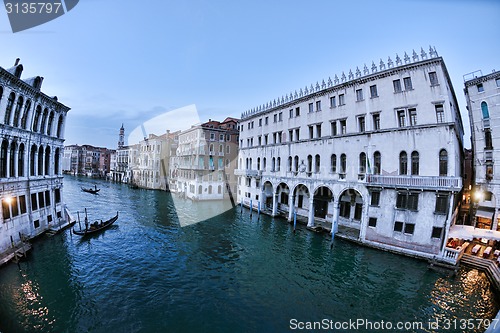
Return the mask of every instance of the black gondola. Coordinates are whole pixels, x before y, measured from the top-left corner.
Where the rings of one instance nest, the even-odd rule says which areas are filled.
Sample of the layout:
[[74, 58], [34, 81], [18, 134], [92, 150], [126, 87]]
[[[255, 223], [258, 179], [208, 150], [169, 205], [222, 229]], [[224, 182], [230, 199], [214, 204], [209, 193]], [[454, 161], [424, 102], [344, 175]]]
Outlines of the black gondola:
[[[101, 219], [101, 222], [96, 221], [93, 223], [89, 224], [88, 222], [87, 215], [85, 218], [85, 229], [75, 230], [73, 227], [73, 233], [77, 235], [83, 236], [95, 233], [100, 231], [112, 225], [118, 218], [118, 211], [116, 215], [117, 216], [115, 216], [108, 220], [103, 222]], [[86, 214], [86, 209], [85, 212]]]
[[81, 187], [82, 191], [93, 194], [97, 194], [100, 190], [101, 189], [98, 189], [96, 185], [94, 185], [94, 189], [90, 188], [87, 188]]

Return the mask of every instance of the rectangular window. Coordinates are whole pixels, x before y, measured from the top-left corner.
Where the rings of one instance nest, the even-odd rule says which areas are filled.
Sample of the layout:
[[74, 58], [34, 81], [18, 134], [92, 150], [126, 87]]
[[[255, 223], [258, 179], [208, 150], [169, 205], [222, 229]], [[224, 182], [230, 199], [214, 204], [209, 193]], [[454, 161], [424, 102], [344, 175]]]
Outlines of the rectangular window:
[[35, 229], [40, 227], [40, 223], [39, 220], [36, 220], [32, 223], [34, 223], [34, 227]]
[[380, 192], [378, 191], [374, 191], [372, 192], [371, 193], [371, 200], [370, 205], [373, 206], [379, 206], [380, 200]]
[[397, 232], [402, 232], [403, 228], [403, 222], [395, 221], [394, 226], [394, 231]]
[[441, 227], [433, 227], [432, 231], [432, 235], [431, 238], [436, 238], [440, 239], [441, 237], [443, 228]]
[[37, 195], [36, 193], [32, 193], [31, 196], [31, 203], [32, 211], [34, 211], [38, 209], [37, 199]]
[[435, 107], [437, 123], [444, 123], [444, 109], [442, 104], [437, 104], [439, 105], [435, 105]]
[[345, 98], [344, 94], [341, 94], [337, 97], [339, 97], [339, 106], [341, 105], [345, 105]]
[[360, 133], [361, 131], [361, 133], [365, 132], [365, 118], [364, 116], [362, 117], [358, 117], [358, 127]]
[[309, 128], [309, 139], [313, 139], [314, 135], [314, 129], [312, 125], [310, 125]]
[[380, 130], [380, 114], [376, 113], [378, 114], [373, 114], [373, 129], [376, 130]]
[[3, 219], [5, 220], [10, 219], [10, 206], [7, 200], [3, 199], [2, 201], [2, 205]]
[[321, 124], [317, 124], [316, 127], [316, 133], [317, 137], [316, 135], [317, 138], [321, 138], [322, 134], [321, 136], [322, 132], [321, 134]]
[[316, 111], [321, 111], [321, 101], [316, 101]]
[[404, 83], [404, 86], [406, 91], [411, 90], [413, 90], [412, 84], [411, 77], [407, 77], [403, 79]]
[[293, 108], [292, 110], [291, 108], [289, 111], [289, 118], [293, 118], [294, 112]]
[[377, 218], [371, 217], [370, 216], [368, 226], [371, 227], [376, 227], [377, 222]]
[[51, 204], [50, 193], [51, 192], [47, 190], [46, 192], [45, 190], [45, 202], [46, 206], [50, 206]]
[[25, 214], [27, 212], [26, 197], [25, 195], [21, 195], [19, 198], [20, 213], [23, 214]]
[[289, 130], [289, 142], [292, 142], [293, 140], [293, 130]]
[[399, 127], [405, 127], [405, 110], [399, 110], [398, 112], [397, 110], [398, 123]]
[[263, 126], [262, 125], [262, 118], [260, 118], [259, 121], [259, 127]]
[[478, 83], [480, 84], [477, 84], [477, 88], [478, 92], [484, 92], [484, 88], [482, 83]]
[[446, 214], [447, 212], [448, 204], [449, 200], [447, 195], [438, 195], [437, 194], [436, 199], [435, 213], [440, 214]]
[[296, 107], [295, 111], [295, 115], [296, 117], [300, 116], [300, 107]]
[[340, 127], [341, 133], [342, 135], [346, 134], [346, 120], [340, 120]]
[[44, 196], [44, 192], [39, 192], [38, 194], [38, 198], [39, 206], [40, 208], [44, 208], [45, 207]]
[[413, 108], [408, 110], [409, 115], [410, 125], [413, 126], [417, 125], [417, 114], [416, 109]]
[[398, 80], [393, 80], [394, 93], [398, 93], [402, 92], [401, 83], [400, 79], [396, 79]]
[[431, 86], [435, 86], [439, 84], [438, 81], [437, 73], [435, 72], [429, 72], [429, 78], [431, 85]]
[[355, 205], [354, 220], [360, 221], [362, 216], [362, 204], [360, 203], [356, 203]]
[[300, 129], [296, 129], [295, 132], [295, 140], [298, 141], [300, 140]]
[[265, 119], [265, 125], [268, 125], [269, 117], [266, 116]]
[[370, 85], [370, 94], [371, 98], [375, 98], [378, 97], [377, 87], [376, 85], [372, 85], [371, 87]]
[[11, 205], [11, 209], [12, 217], [18, 216], [19, 215], [18, 202], [17, 197], [12, 197], [10, 205]]
[[283, 117], [283, 113], [281, 111], [278, 115], [278, 121], [280, 121], [281, 122]]
[[336, 121], [332, 121], [331, 124], [331, 134], [332, 136], [336, 136], [338, 134], [337, 131], [337, 123]]
[[262, 137], [260, 136], [258, 136], [258, 146], [261, 146], [262, 144]]
[[416, 193], [410, 193], [408, 196], [407, 210], [411, 210], [415, 211], [418, 210], [418, 203], [419, 195]]
[[273, 143], [276, 144], [277, 142], [277, 133], [273, 133]]
[[277, 116], [279, 115], [275, 114], [273, 116], [273, 122], [276, 123], [277, 121]]
[[500, 78], [497, 78], [496, 81], [496, 86], [499, 87], [500, 87]]
[[330, 97], [330, 107], [336, 107], [336, 97], [334, 96], [332, 97]]
[[267, 145], [268, 145], [268, 137], [267, 133], [264, 137], [264, 144]]
[[357, 91], [356, 89], [356, 100], [358, 101], [362, 101], [363, 99], [363, 93], [362, 89], [358, 89]]
[[414, 234], [415, 224], [410, 223], [406, 223], [405, 225], [404, 232], [406, 234]]
[[313, 103], [309, 103], [308, 107], [309, 105], [309, 113], [312, 113], [314, 110], [314, 104]]
[[396, 208], [402, 209], [406, 209], [415, 211], [418, 210], [418, 193], [398, 193], [396, 203]]

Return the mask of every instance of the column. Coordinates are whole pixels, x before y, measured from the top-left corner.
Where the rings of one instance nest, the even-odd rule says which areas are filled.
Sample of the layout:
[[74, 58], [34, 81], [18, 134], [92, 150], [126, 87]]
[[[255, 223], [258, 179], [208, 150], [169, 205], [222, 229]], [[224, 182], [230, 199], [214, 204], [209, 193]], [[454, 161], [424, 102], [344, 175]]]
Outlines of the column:
[[5, 162], [6, 170], [6, 178], [9, 178], [11, 176], [10, 173], [10, 154], [11, 152], [10, 145], [11, 144], [7, 145], [6, 164]]
[[497, 230], [498, 226], [498, 211], [496, 207], [495, 206], [495, 211], [493, 215], [492, 226], [492, 230], [495, 231]]
[[273, 194], [273, 203], [272, 212], [272, 216], [277, 216], [278, 204], [278, 196], [277, 194]]
[[332, 231], [335, 235], [338, 231], [338, 216], [339, 212], [338, 205], [339, 207], [339, 202], [340, 196], [338, 199], [334, 200], [332, 219]]
[[290, 195], [289, 198], [289, 205], [288, 222], [293, 221], [293, 213], [295, 209], [295, 195]]
[[18, 144], [17, 148], [14, 153], [14, 174], [10, 176], [14, 177], [18, 177], [18, 158], [19, 150], [19, 146]]
[[310, 196], [309, 199], [309, 204], [308, 221], [307, 226], [309, 227], [313, 227], [314, 225], [314, 198]]

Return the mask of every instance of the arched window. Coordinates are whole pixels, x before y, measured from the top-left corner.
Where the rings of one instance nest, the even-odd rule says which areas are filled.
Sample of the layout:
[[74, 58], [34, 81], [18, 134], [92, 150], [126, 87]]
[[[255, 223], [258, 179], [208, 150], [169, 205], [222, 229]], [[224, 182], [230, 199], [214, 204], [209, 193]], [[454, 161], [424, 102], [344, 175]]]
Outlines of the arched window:
[[50, 164], [51, 150], [49, 146], [47, 146], [45, 150], [45, 175], [50, 175]]
[[411, 155], [411, 174], [414, 175], [419, 175], [419, 153], [415, 151], [413, 151]]
[[18, 175], [19, 177], [23, 177], [25, 176], [24, 171], [25, 153], [25, 147], [23, 143], [22, 142], [19, 146], [18, 155]]
[[263, 159], [263, 169], [261, 170], [265, 171], [267, 166], [266, 161], [267, 163], [265, 156]]
[[52, 131], [53, 121], [54, 117], [54, 113], [55, 112], [51, 111], [49, 116], [47, 128], [47, 135], [51, 135]]
[[310, 173], [312, 172], [312, 155], [308, 155], [307, 160], [307, 172]]
[[346, 172], [346, 154], [341, 154], [340, 159], [340, 173], [345, 174]]
[[40, 105], [37, 105], [34, 118], [33, 121], [32, 129], [34, 132], [38, 132], [38, 130], [39, 126], [38, 126], [40, 115], [41, 117], [42, 109]]
[[221, 143], [219, 146], [219, 153], [223, 153], [223, 146]]
[[62, 132], [62, 128], [64, 119], [62, 115], [60, 115], [58, 122], [57, 128], [57, 132], [56, 134], [57, 138], [61, 138]]
[[257, 158], [257, 170], [260, 170], [261, 164], [261, 159], [259, 158]]
[[27, 129], [27, 121], [29, 116], [29, 112], [31, 107], [31, 101], [32, 100], [28, 99], [25, 104], [24, 111], [23, 115], [21, 119], [21, 126], [23, 129]]
[[359, 169], [358, 173], [361, 174], [365, 174], [366, 172], [366, 155], [363, 151], [359, 156]]
[[18, 127], [19, 125], [20, 118], [23, 104], [24, 104], [24, 100], [22, 96], [19, 96], [17, 102], [14, 114], [13, 125], [14, 127]]
[[444, 149], [442, 149], [439, 154], [439, 175], [442, 176], [447, 176], [448, 170], [448, 155], [446, 150]]
[[36, 173], [40, 176], [44, 174], [43, 170], [44, 162], [44, 151], [43, 146], [40, 146], [38, 152], [38, 173]]
[[198, 194], [201, 195], [202, 193], [202, 185], [199, 185], [198, 188]]
[[374, 161], [373, 174], [378, 175], [380, 175], [381, 171], [381, 155], [379, 151], [376, 151], [374, 154]]
[[249, 170], [250, 168], [249, 162], [249, 158], [246, 158], [246, 169]]
[[276, 160], [274, 156], [272, 159], [272, 166], [271, 170], [272, 172], [276, 171]]
[[297, 172], [298, 172], [299, 166], [299, 158], [300, 157], [296, 156], [294, 158], [294, 171]]
[[31, 147], [30, 156], [30, 174], [31, 176], [35, 176], [36, 174], [36, 170], [35, 165], [37, 148], [35, 144]]
[[332, 173], [336, 173], [337, 171], [337, 158], [336, 154], [332, 154], [331, 157], [331, 171]]
[[290, 155], [289, 157], [288, 160], [288, 171], [291, 172], [292, 172], [293, 164], [293, 159]]
[[7, 175], [7, 167], [8, 161], [7, 163], [8, 142], [7, 140], [3, 140], [1, 145], [0, 152], [0, 178], [5, 178]]
[[483, 119], [488, 119], [489, 117], [489, 112], [487, 103], [483, 101], [481, 104], [481, 107]]
[[212, 185], [209, 185], [208, 188], [208, 194], [212, 194]]
[[15, 141], [10, 144], [9, 164], [9, 177], [16, 177], [15, 162], [16, 158], [15, 154], [17, 149], [17, 144]]
[[320, 155], [318, 154], [316, 155], [315, 156], [315, 168], [314, 172], [317, 173], [321, 172], [320, 171]]
[[60, 149], [58, 148], [56, 148], [54, 156], [54, 172], [56, 175], [59, 174], [59, 170], [60, 156]]
[[46, 129], [45, 127], [47, 122], [48, 114], [48, 110], [46, 107], [43, 112], [43, 114], [40, 129], [40, 133], [44, 134], [46, 133]]
[[13, 107], [15, 99], [15, 95], [12, 91], [9, 96], [6, 108], [5, 116], [4, 120], [4, 124], [9, 125], [10, 125], [10, 120]]
[[407, 175], [408, 173], [408, 160], [407, 153], [404, 151], [400, 152], [399, 161], [400, 168], [399, 166], [400, 171], [400, 175]]
[[218, 185], [218, 194], [221, 194], [222, 192], [222, 186], [220, 185]]
[[279, 172], [281, 168], [281, 159], [279, 156], [277, 159], [277, 167], [276, 171], [277, 171]]

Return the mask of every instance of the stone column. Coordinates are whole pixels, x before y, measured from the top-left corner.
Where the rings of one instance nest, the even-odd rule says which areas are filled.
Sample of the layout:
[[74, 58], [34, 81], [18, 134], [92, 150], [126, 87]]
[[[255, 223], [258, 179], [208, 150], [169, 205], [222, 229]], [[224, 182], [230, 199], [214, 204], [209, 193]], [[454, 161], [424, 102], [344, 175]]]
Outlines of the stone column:
[[295, 209], [295, 195], [290, 195], [289, 198], [289, 205], [288, 222], [293, 221], [293, 213]]
[[338, 210], [339, 200], [341, 198], [337, 198], [339, 199], [334, 200], [333, 210], [332, 219], [332, 231], [335, 235], [338, 231], [338, 224], [339, 208]]
[[309, 204], [308, 221], [307, 226], [309, 227], [313, 227], [314, 225], [314, 199], [315, 198], [311, 197], [309, 199]]
[[11, 176], [10, 173], [11, 166], [10, 161], [10, 155], [11, 151], [10, 146], [9, 144], [7, 147], [6, 164], [5, 162], [6, 168], [6, 178], [9, 178]]
[[[14, 153], [14, 174], [10, 176], [14, 177], [18, 177], [18, 157], [19, 151], [17, 148], [16, 150]], [[16, 147], [18, 148], [20, 147]]]
[[277, 194], [273, 194], [273, 203], [272, 212], [272, 216], [277, 216], [278, 204], [278, 196]]

